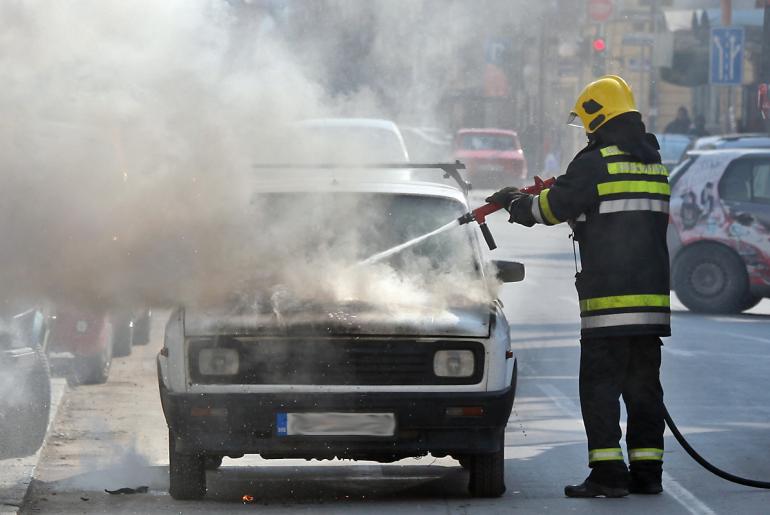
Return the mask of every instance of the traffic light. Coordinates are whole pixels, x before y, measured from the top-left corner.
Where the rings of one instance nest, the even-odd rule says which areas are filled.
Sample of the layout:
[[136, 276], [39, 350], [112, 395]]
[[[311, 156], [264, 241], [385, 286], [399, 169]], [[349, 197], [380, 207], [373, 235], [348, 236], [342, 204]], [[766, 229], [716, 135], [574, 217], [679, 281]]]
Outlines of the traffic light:
[[591, 56], [592, 74], [596, 77], [602, 76], [606, 74], [606, 49], [607, 51], [606, 40], [602, 37], [594, 37], [591, 41], [591, 50], [590, 52]]

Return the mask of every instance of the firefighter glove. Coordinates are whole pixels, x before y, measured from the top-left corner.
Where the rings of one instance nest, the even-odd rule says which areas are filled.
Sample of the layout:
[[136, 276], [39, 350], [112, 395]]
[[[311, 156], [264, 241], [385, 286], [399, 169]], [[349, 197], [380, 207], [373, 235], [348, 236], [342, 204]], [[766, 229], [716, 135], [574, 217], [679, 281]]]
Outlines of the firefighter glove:
[[509, 223], [517, 223], [530, 227], [535, 224], [535, 220], [531, 212], [532, 199], [532, 195], [520, 191], [514, 187], [506, 187], [496, 192], [491, 196], [486, 198], [487, 202], [495, 203], [503, 206], [510, 214]]
[[486, 198], [486, 202], [497, 204], [503, 206], [507, 210], [510, 204], [516, 195], [520, 193], [518, 188], [514, 187], [505, 187], [494, 193], [490, 196]]

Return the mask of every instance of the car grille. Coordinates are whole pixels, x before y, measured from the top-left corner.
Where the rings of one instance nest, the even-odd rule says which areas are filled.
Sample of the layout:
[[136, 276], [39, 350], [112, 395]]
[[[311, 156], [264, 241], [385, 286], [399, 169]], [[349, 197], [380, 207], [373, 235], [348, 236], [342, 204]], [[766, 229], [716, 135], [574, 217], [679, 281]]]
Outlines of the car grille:
[[[264, 384], [297, 385], [416, 385], [477, 384], [483, 376], [484, 358], [484, 346], [479, 342], [438, 341], [428, 342], [416, 342], [412, 340], [377, 340], [331, 341], [261, 340], [219, 337], [215, 339], [194, 339], [188, 343], [189, 368], [191, 381], [196, 384]], [[239, 372], [234, 376], [213, 376], [200, 374], [197, 360], [200, 348], [223, 347], [236, 348], [239, 353]], [[456, 348], [473, 351], [475, 364], [473, 373], [469, 378], [439, 377], [434, 374], [433, 367], [434, 354], [438, 350], [455, 350]]]

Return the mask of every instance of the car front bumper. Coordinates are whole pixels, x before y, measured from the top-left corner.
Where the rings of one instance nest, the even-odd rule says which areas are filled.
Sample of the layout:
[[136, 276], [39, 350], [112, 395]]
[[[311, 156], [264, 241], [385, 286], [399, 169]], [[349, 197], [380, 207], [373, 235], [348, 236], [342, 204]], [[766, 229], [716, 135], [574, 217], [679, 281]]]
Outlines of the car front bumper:
[[[378, 459], [385, 461], [430, 453], [434, 455], [458, 455], [496, 452], [503, 446], [503, 437], [515, 396], [516, 368], [515, 363], [511, 385], [502, 391], [464, 393], [414, 393], [404, 392], [297, 394], [256, 394], [252, 393], [196, 394], [170, 392], [161, 385], [161, 400], [168, 425], [176, 440], [176, 452], [189, 454], [200, 453], [226, 455], [259, 454], [266, 458], [327, 458]], [[396, 429], [393, 437], [279, 436], [277, 432], [277, 415], [285, 412], [386, 412], [395, 414]], [[481, 407], [484, 413], [477, 416], [449, 416], [446, 408]]]

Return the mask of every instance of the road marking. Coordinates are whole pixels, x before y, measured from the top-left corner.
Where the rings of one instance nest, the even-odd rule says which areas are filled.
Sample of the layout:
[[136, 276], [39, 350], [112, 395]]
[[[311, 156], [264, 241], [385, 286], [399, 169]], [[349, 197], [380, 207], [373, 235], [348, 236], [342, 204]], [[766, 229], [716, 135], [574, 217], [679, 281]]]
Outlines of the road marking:
[[702, 502], [667, 473], [663, 471], [663, 477], [664, 491], [678, 502], [693, 515], [716, 515], [715, 512]]
[[580, 414], [580, 409], [575, 402], [568, 398], [556, 387], [549, 383], [537, 384], [538, 388], [555, 404], [566, 414], [573, 418], [576, 418], [582, 420], [582, 416]]
[[[666, 472], [663, 472], [663, 478], [664, 492], [680, 504], [686, 510], [693, 515], [717, 515], [712, 510], [673, 478]], [[566, 414], [572, 417], [578, 417], [582, 419], [578, 405], [569, 398], [554, 385], [546, 383], [547, 384], [538, 384], [538, 388], [544, 393]]]
[[662, 349], [665, 353], [677, 356], [690, 358], [695, 356], [697, 354], [694, 352], [675, 349], [672, 349], [664, 345]]

